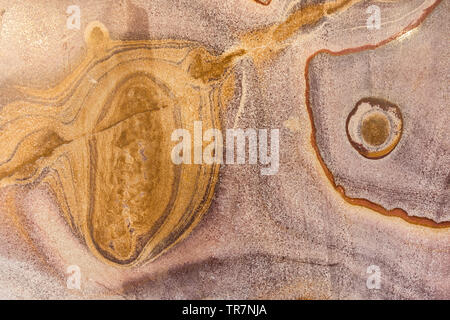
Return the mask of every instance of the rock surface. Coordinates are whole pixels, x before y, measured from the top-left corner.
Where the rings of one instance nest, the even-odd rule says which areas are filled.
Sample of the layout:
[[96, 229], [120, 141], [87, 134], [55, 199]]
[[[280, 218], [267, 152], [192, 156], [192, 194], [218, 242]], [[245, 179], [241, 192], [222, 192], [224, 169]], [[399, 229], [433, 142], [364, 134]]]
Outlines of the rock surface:
[[[213, 199], [204, 217], [188, 236], [155, 260], [142, 265], [120, 268], [98, 258], [68, 223], [58, 195], [51, 185], [37, 183], [13, 184], [5, 183], [0, 192], [0, 296], [4, 298], [54, 298], [195, 299], [218, 298], [242, 299], [261, 298], [314, 299], [450, 299], [450, 242], [448, 202], [448, 163], [450, 150], [445, 133], [448, 104], [448, 50], [445, 46], [448, 2], [431, 0], [397, 1], [304, 1], [274, 0], [264, 6], [253, 0], [224, 1], [220, 0], [80, 1], [81, 30], [66, 29], [66, 4], [55, 1], [0, 1], [2, 11], [0, 40], [1, 100], [0, 114], [3, 120], [16, 111], [4, 113], [6, 106], [24, 97], [17, 86], [47, 90], [63, 82], [87, 56], [83, 31], [91, 21], [100, 21], [107, 29], [111, 38], [119, 41], [172, 39], [194, 41], [218, 58], [198, 59], [203, 68], [194, 68], [201, 81], [211, 81], [208, 77], [233, 72], [234, 93], [225, 99], [218, 117], [222, 128], [280, 129], [279, 169], [275, 175], [260, 175], [261, 164], [221, 165]], [[350, 144], [345, 133], [345, 120], [358, 100], [368, 96], [380, 96], [399, 106], [404, 117], [404, 134], [395, 149], [381, 160], [363, 158]], [[381, 29], [368, 30], [366, 24], [370, 4], [381, 8]], [[78, 270], [81, 276], [79, 290], [70, 283]], [[352, 201], [350, 197], [365, 198], [379, 207]], [[243, 54], [234, 60], [226, 58], [236, 51]], [[382, 211], [380, 206], [386, 209], [401, 208], [401, 212]], [[380, 288], [372, 280], [380, 274]], [[331, 177], [346, 190], [336, 188]]]

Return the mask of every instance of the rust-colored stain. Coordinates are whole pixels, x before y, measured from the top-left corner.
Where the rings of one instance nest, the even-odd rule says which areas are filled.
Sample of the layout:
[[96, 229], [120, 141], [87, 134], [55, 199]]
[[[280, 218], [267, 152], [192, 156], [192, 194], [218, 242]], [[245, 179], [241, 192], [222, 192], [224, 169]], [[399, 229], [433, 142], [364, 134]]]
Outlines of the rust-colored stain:
[[[209, 206], [218, 176], [218, 164], [176, 166], [171, 159], [171, 133], [176, 129], [192, 130], [194, 120], [201, 118], [205, 126], [215, 128], [219, 127], [217, 90], [221, 87], [212, 87], [207, 80], [216, 75], [216, 69], [209, 67], [194, 67], [203, 70], [200, 77], [189, 76], [190, 66], [199, 66], [197, 57], [200, 51], [205, 62], [214, 59], [194, 43], [181, 41], [114, 41], [109, 38], [108, 30], [99, 23], [93, 23], [86, 29], [87, 55], [78, 68], [56, 87], [45, 91], [22, 88], [23, 98], [5, 106], [1, 112], [1, 185], [26, 184], [37, 182], [47, 183], [55, 193], [58, 203], [74, 233], [79, 235], [98, 258], [117, 265], [131, 265], [154, 259], [183, 238], [195, 227]], [[228, 84], [228, 91], [235, 90]]]
[[272, 0], [253, 0], [256, 1], [258, 3], [266, 6], [270, 4]]

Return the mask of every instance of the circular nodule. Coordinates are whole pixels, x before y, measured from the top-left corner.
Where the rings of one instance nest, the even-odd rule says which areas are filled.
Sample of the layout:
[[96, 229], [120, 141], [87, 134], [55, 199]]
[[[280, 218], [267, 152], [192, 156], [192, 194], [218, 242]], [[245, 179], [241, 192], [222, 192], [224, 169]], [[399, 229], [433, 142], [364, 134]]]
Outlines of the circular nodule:
[[403, 121], [401, 112], [397, 105], [382, 99], [370, 97], [361, 99], [350, 113], [347, 119], [346, 128], [348, 138], [352, 146], [363, 156], [370, 159], [379, 159], [384, 157], [390, 153], [396, 146], [400, 140], [403, 128]]

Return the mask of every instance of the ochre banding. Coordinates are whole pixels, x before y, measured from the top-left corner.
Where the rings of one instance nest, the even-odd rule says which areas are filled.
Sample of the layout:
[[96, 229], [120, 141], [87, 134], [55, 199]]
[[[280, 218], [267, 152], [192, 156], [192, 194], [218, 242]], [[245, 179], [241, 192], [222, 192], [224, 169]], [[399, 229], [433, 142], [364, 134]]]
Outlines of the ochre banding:
[[[182, 127], [193, 134], [193, 121], [201, 119], [205, 128], [218, 128], [220, 124], [218, 118], [219, 100], [216, 95], [221, 89], [221, 82], [226, 81], [224, 101], [228, 100], [234, 90], [232, 77], [213, 78], [231, 65], [232, 57], [215, 64], [214, 57], [194, 43], [183, 41], [112, 41], [103, 25], [96, 22], [87, 28], [86, 39], [88, 50], [85, 61], [61, 83], [47, 91], [21, 89], [27, 99], [6, 104], [0, 113], [0, 165], [1, 185], [39, 183], [46, 183], [53, 190], [62, 213], [75, 234], [79, 235], [98, 258], [114, 265], [129, 266], [154, 259], [186, 236], [197, 224], [209, 206], [218, 176], [218, 165], [175, 165], [171, 158], [171, 132]], [[206, 64], [198, 77], [191, 76], [189, 70], [199, 52]], [[207, 83], [215, 80], [214, 87]]]

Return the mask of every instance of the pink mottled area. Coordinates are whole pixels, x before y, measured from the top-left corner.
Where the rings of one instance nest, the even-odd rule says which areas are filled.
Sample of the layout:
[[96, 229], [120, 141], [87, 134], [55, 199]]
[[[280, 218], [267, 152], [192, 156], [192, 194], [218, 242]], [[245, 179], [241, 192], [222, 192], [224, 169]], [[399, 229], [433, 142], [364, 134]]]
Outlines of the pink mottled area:
[[[44, 185], [33, 187], [9, 187], [0, 191], [0, 298], [78, 298], [185, 299], [222, 298], [245, 299], [256, 298], [321, 299], [450, 299], [450, 276], [448, 266], [450, 259], [450, 231], [411, 224], [399, 218], [383, 216], [367, 208], [350, 205], [332, 188], [311, 146], [311, 122], [305, 106], [305, 62], [315, 51], [325, 48], [337, 51], [381, 42], [416, 22], [435, 1], [392, 1], [365, 1], [340, 14], [327, 17], [316, 26], [307, 28], [294, 37], [285, 50], [257, 70], [249, 57], [235, 66], [240, 92], [223, 113], [223, 126], [227, 128], [280, 128], [280, 170], [275, 176], [260, 176], [260, 167], [250, 165], [222, 166], [213, 202], [204, 219], [188, 237], [155, 261], [133, 269], [116, 268], [98, 261], [72, 232], [61, 215], [51, 191]], [[220, 53], [235, 45], [242, 33], [283, 19], [292, 1], [275, 0], [267, 7], [250, 0], [173, 0], [131, 1], [79, 1], [83, 17], [81, 30], [92, 20], [102, 20], [114, 39], [155, 39], [174, 38], [198, 41], [213, 52]], [[0, 0], [0, 7], [4, 9], [0, 41], [0, 83], [42, 86], [52, 86], [79, 62], [85, 49], [82, 32], [65, 29], [65, 4], [58, 0], [25, 2]], [[368, 32], [365, 26], [367, 7], [371, 4], [379, 5], [383, 14], [384, 28]], [[81, 290], [66, 289], [67, 267], [77, 264], [81, 271]], [[369, 290], [366, 285], [367, 267], [378, 265], [381, 271], [381, 289]], [[448, 2], [444, 1], [434, 10], [448, 12]], [[443, 33], [429, 35], [429, 41], [443, 38]], [[331, 84], [341, 74], [331, 74], [328, 80]], [[14, 210], [8, 209], [11, 202], [15, 203]], [[434, 81], [431, 73], [426, 80]]]

